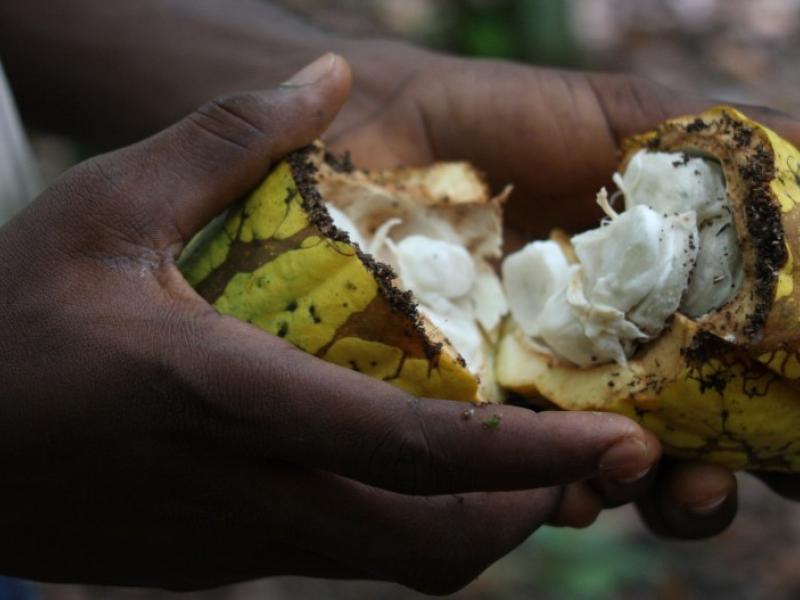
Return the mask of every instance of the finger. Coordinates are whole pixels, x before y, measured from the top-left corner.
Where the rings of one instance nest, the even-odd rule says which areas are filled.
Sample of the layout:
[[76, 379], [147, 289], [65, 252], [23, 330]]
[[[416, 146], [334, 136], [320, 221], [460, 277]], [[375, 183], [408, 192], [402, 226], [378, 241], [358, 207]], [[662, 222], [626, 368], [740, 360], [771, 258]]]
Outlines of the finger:
[[653, 463], [642, 471], [622, 481], [601, 475], [585, 482], [571, 484], [566, 487], [557, 511], [549, 523], [552, 525], [579, 528], [587, 527], [593, 523], [603, 508], [613, 508], [630, 502], [643, 496], [652, 485], [657, 469], [656, 462], [660, 456], [660, 444], [657, 437], [652, 432], [645, 430]]
[[800, 478], [797, 474], [789, 473], [776, 473], [756, 472], [752, 474], [760, 479], [771, 489], [780, 495], [790, 500], [800, 501]]
[[[416, 497], [378, 490], [331, 474], [310, 472], [286, 467], [275, 467], [281, 470], [279, 480], [254, 473], [246, 478], [255, 492], [242, 509], [251, 515], [242, 530], [246, 540], [246, 531], [270, 531], [271, 539], [334, 561], [339, 568], [356, 573], [362, 578], [396, 581], [424, 592], [440, 594], [456, 591], [471, 581], [487, 567], [521, 543], [552, 514], [559, 496], [558, 490], [551, 488], [541, 490]], [[273, 485], [260, 486], [258, 482], [269, 480]]]
[[660, 536], [688, 539], [699, 539], [718, 534], [730, 525], [735, 515], [737, 507], [736, 479], [728, 469], [702, 463], [676, 462], [663, 464], [659, 471], [658, 478], [648, 494], [638, 504], [640, 514], [651, 529]]
[[[162, 488], [178, 509], [165, 514], [142, 501], [128, 508], [132, 521], [152, 525], [155, 536], [129, 536], [143, 546], [133, 551], [123, 544], [105, 543], [108, 527], [88, 532], [91, 539], [101, 535], [103, 546], [120, 557], [111, 564], [138, 560], [156, 572], [186, 581], [189, 587], [197, 587], [205, 574], [211, 580], [223, 573], [232, 578], [284, 575], [315, 575], [396, 581], [428, 593], [446, 593], [464, 586], [488, 566], [522, 542], [552, 514], [560, 494], [557, 489], [417, 497], [383, 491], [327, 473], [306, 470], [269, 462], [212, 459], [195, 462]], [[126, 525], [128, 515], [116, 516]], [[175, 552], [175, 543], [180, 543], [182, 552]], [[209, 475], [195, 477], [200, 469]]]
[[[415, 497], [377, 490], [340, 477], [265, 461], [247, 461], [205, 448], [199, 452], [178, 450], [170, 455], [147, 449], [133, 467], [109, 472], [109, 485], [97, 491], [92, 520], [68, 518], [75, 505], [62, 499], [43, 512], [39, 498], [14, 515], [12, 531], [22, 531], [43, 519], [50, 533], [45, 544], [40, 537], [20, 535], [21, 543], [11, 552], [0, 551], [10, 574], [33, 577], [42, 576], [25, 569], [36, 563], [51, 579], [192, 589], [263, 576], [286, 575], [388, 579], [431, 592], [451, 591], [466, 584], [485, 568], [527, 538], [553, 512], [560, 493], [554, 489], [451, 496]], [[131, 502], [125, 504], [105, 501], [127, 492]], [[158, 502], [142, 490], [152, 490], [154, 483], [160, 491]]]
[[656, 478], [657, 468], [656, 462], [660, 456], [661, 445], [656, 435], [645, 429], [645, 434], [648, 438], [648, 447], [651, 448], [653, 463], [646, 469], [624, 480], [616, 480], [601, 476], [593, 478], [589, 483], [599, 495], [605, 508], [613, 508], [633, 501], [643, 496], [652, 486]]
[[320, 360], [241, 321], [212, 313], [189, 347], [180, 347], [170, 354], [179, 360], [174, 372], [204, 396], [206, 419], [215, 425], [206, 435], [238, 450], [338, 473], [382, 488], [417, 494], [523, 489], [579, 480], [604, 472], [609, 477], [623, 479], [646, 469], [655, 459], [646, 434], [634, 421], [607, 413], [533, 412], [513, 407], [487, 406], [465, 413], [469, 405], [452, 401], [417, 399], [383, 382]]
[[339, 110], [349, 93], [351, 78], [349, 67], [341, 57], [329, 53], [303, 69], [285, 84], [270, 90], [236, 94], [211, 101], [173, 126], [139, 143], [110, 154], [95, 158], [78, 168], [79, 181], [93, 205], [85, 209], [112, 220], [117, 229], [143, 236], [163, 247], [185, 241], [229, 205], [252, 189], [268, 171], [272, 161], [320, 136]]
[[[438, 160], [467, 160], [481, 166], [499, 188], [512, 182], [516, 190], [506, 210], [506, 220], [529, 236], [547, 236], [552, 226], [578, 231], [593, 225], [601, 215], [594, 200], [600, 186], [611, 184], [610, 179], [619, 162], [620, 141], [628, 136], [648, 131], [667, 118], [699, 112], [720, 102], [675, 91], [640, 77], [531, 68], [526, 66], [493, 61], [472, 61], [461, 68], [433, 73], [421, 82], [415, 99], [426, 124], [425, 132]], [[800, 125], [794, 120], [768, 110], [743, 107], [746, 114], [765, 123], [790, 140], [800, 143]], [[366, 153], [354, 156], [357, 161], [369, 163], [371, 157]]]
[[[726, 102], [676, 91], [645, 78], [629, 75], [587, 73], [585, 77], [592, 87], [605, 119], [617, 144], [627, 137], [649, 130], [668, 118], [689, 114], [695, 114]], [[769, 108], [737, 103], [728, 103], [738, 108], [748, 116], [772, 128], [795, 143], [800, 141], [800, 121], [786, 114]]]
[[367, 579], [370, 574], [344, 566], [338, 560], [322, 556], [313, 549], [299, 549], [293, 544], [277, 543], [259, 527], [246, 530], [228, 522], [218, 522], [206, 511], [202, 520], [196, 519], [191, 528], [165, 520], [164, 515], [154, 515], [146, 522], [131, 514], [128, 523], [137, 523], [136, 528], [106, 519], [103, 528], [76, 522], [66, 514], [58, 513], [63, 519], [57, 520], [47, 511], [46, 523], [53, 523], [46, 543], [32, 535], [20, 535], [21, 541], [12, 553], [0, 548], [5, 574], [18, 578], [56, 582], [90, 582], [94, 585], [102, 585], [163, 588], [176, 591], [201, 590], [276, 575], [297, 575], [328, 578]]
[[590, 526], [597, 518], [603, 507], [602, 498], [586, 481], [569, 485], [565, 487], [556, 511], [548, 522], [549, 525], [561, 527], [584, 528]]

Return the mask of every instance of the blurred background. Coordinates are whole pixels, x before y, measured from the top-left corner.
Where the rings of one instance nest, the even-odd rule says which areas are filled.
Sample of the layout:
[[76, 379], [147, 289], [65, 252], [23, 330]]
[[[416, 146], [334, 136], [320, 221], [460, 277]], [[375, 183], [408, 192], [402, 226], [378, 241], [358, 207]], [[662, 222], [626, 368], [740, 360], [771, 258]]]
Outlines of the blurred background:
[[[335, 28], [359, 34], [393, 35], [453, 53], [511, 59], [539, 65], [634, 72], [677, 88], [724, 100], [767, 105], [800, 115], [800, 0], [339, 0], [284, 0], [285, 4]], [[778, 499], [751, 476], [741, 475], [741, 511], [733, 527], [723, 535], [706, 542], [664, 542], [642, 529], [634, 510], [626, 507], [606, 512], [594, 527], [581, 532], [546, 528], [486, 572], [480, 579], [454, 597], [462, 600], [497, 599], [709, 598], [800, 598], [800, 506]], [[256, 598], [409, 599], [422, 597], [395, 585], [280, 578], [203, 593], [175, 596], [165, 593], [47, 585], [37, 589], [41, 600], [131, 599], [251, 600]], [[66, 140], [36, 134], [34, 144], [48, 178], [54, 176], [77, 158], [78, 151]]]

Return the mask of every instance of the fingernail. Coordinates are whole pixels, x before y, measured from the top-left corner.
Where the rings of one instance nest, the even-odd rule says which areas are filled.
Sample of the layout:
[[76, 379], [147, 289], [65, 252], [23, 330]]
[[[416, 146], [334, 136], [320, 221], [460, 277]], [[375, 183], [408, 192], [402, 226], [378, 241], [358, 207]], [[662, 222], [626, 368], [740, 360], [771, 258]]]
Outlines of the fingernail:
[[299, 71], [289, 79], [280, 85], [283, 87], [299, 87], [314, 84], [330, 73], [336, 60], [336, 55], [332, 53], [327, 53], [306, 66]]
[[619, 483], [626, 484], [630, 484], [638, 481], [642, 479], [650, 472], [651, 468], [649, 465], [648, 467], [640, 471], [632, 476], [621, 479], [615, 479]]
[[648, 447], [644, 441], [637, 439], [626, 439], [617, 443], [604, 453], [599, 462], [599, 468], [605, 477], [622, 482], [630, 482], [642, 477], [648, 470], [642, 470], [642, 464], [647, 455]]
[[703, 503], [691, 505], [686, 507], [688, 511], [698, 515], [704, 516], [712, 514], [714, 512], [724, 503], [728, 496], [727, 494], [726, 494]]

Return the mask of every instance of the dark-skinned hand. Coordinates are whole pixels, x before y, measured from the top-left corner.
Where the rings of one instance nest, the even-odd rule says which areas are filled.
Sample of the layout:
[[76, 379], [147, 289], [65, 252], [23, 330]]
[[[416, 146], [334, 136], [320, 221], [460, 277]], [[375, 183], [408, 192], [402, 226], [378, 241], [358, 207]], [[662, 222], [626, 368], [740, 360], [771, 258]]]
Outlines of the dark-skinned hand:
[[[470, 160], [488, 173], [497, 186], [516, 185], [507, 213], [509, 249], [558, 225], [575, 231], [595, 225], [600, 214], [593, 201], [598, 188], [607, 185], [619, 159], [618, 143], [625, 136], [647, 130], [667, 117], [704, 110], [713, 102], [675, 92], [632, 76], [559, 71], [488, 60], [470, 60], [443, 55], [395, 41], [359, 38], [324, 30], [264, 0], [140, 0], [123, 10], [104, 0], [31, 0], [0, 5], [0, 51], [25, 116], [42, 126], [117, 145], [161, 128], [213, 96], [281, 81], [308, 59], [332, 48], [348, 58], [356, 76], [352, 96], [326, 137], [339, 150], [352, 150], [357, 164], [375, 167], [428, 163], [433, 160]], [[719, 532], [732, 520], [736, 509], [736, 481], [730, 471], [707, 465], [669, 461], [631, 486], [598, 482], [570, 487], [568, 519], [555, 518], [556, 523], [589, 524], [602, 506], [613, 506], [645, 493], [639, 507], [647, 522], [662, 535], [696, 539]], [[745, 107], [746, 111], [797, 144], [800, 140], [800, 128], [795, 121], [765, 110]], [[772, 488], [790, 498], [798, 497], [796, 477], [765, 477]]]
[[[498, 187], [510, 182], [516, 187], [505, 214], [507, 247], [512, 250], [528, 239], [546, 236], [554, 226], [576, 231], [595, 226], [601, 216], [593, 198], [601, 186], [611, 187], [610, 177], [620, 158], [619, 143], [627, 136], [648, 130], [668, 117], [702, 111], [714, 104], [708, 100], [677, 94], [657, 84], [634, 76], [559, 71], [488, 60], [473, 60], [420, 53], [390, 98], [366, 93], [336, 121], [327, 141], [335, 147], [351, 150], [355, 164], [375, 167], [428, 163], [435, 160], [468, 160], [485, 170]], [[708, 464], [666, 460], [655, 470], [632, 484], [595, 480], [574, 493], [574, 507], [582, 506], [586, 524], [602, 506], [615, 506], [639, 498], [640, 513], [651, 528], [661, 536], [695, 539], [719, 533], [733, 521], [737, 505], [735, 477], [728, 470]], [[800, 142], [800, 124], [786, 116], [759, 107], [742, 107], [749, 115], [765, 123], [795, 143]], [[795, 476], [764, 476], [770, 487], [790, 498], [800, 497]]]
[[[233, 95], [207, 104], [172, 127], [135, 145], [90, 160], [71, 170], [0, 231], [2, 287], [0, 291], [0, 397], [3, 409], [0, 421], [0, 532], [0, 573], [41, 580], [100, 583], [191, 589], [275, 574], [387, 579], [434, 593], [461, 587], [548, 520], [575, 521], [574, 495], [561, 485], [593, 478], [628, 480], [658, 460], [659, 444], [633, 422], [614, 415], [585, 413], [535, 413], [511, 407], [480, 410], [465, 420], [463, 403], [413, 398], [384, 383], [316, 359], [251, 326], [215, 312], [182, 279], [174, 260], [184, 243], [211, 218], [258, 183], [273, 161], [319, 136], [348, 96], [351, 72], [343, 59], [328, 54], [275, 90]], [[496, 411], [503, 415], [499, 428], [482, 425]]]

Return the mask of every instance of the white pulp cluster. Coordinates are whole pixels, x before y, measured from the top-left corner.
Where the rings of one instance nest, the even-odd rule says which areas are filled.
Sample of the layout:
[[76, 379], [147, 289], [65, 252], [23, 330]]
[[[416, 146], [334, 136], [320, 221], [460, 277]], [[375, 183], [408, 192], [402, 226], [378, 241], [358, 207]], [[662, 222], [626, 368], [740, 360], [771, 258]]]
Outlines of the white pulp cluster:
[[624, 212], [617, 214], [608, 204], [604, 189], [597, 197], [609, 217], [597, 228], [576, 236], [571, 241], [577, 261], [571, 264], [560, 245], [553, 241], [536, 241], [505, 259], [502, 272], [510, 312], [522, 331], [546, 350], [580, 367], [615, 361], [624, 365], [639, 344], [656, 337], [676, 310], [696, 319], [728, 302], [738, 290], [742, 277], [741, 257], [734, 223], [727, 203], [724, 177], [720, 166], [712, 160], [675, 153], [639, 151], [630, 161], [624, 175], [615, 174], [614, 180], [625, 200]]
[[484, 343], [481, 328], [487, 332], [493, 330], [508, 310], [501, 284], [489, 266], [480, 267], [465, 247], [459, 244], [423, 235], [408, 235], [399, 239], [392, 239], [392, 229], [403, 222], [396, 218], [390, 219], [381, 225], [369, 239], [365, 239], [354, 223], [344, 212], [329, 204], [327, 209], [336, 226], [349, 234], [352, 241], [356, 242], [364, 251], [393, 266], [397, 272], [400, 287], [411, 290], [419, 304], [419, 309], [442, 334], [449, 340], [471, 368], [479, 369], [485, 361]]

